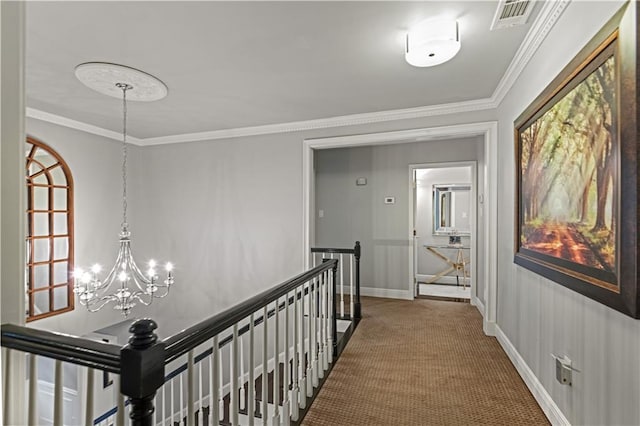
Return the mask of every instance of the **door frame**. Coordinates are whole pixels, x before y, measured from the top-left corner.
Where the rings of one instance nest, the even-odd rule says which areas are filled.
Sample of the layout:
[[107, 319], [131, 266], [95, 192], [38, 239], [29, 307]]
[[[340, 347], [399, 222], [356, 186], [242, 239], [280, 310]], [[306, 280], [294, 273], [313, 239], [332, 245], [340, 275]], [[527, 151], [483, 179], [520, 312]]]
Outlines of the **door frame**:
[[[414, 185], [416, 171], [426, 169], [436, 169], [460, 167], [469, 167], [471, 170], [471, 210], [470, 233], [471, 238], [470, 247], [470, 270], [471, 304], [477, 306], [482, 303], [478, 297], [477, 292], [477, 246], [482, 242], [478, 240], [477, 223], [478, 200], [477, 193], [477, 161], [461, 161], [429, 163], [413, 164], [409, 165], [409, 190], [413, 195], [409, 197], [409, 235], [412, 240], [412, 244], [410, 244], [409, 265], [410, 277], [415, 278], [417, 274], [417, 266], [416, 261], [419, 250], [416, 246], [416, 238], [413, 233], [415, 228], [416, 210], [415, 200], [417, 195], [417, 185]], [[415, 281], [412, 290], [415, 297], [417, 291], [417, 281]], [[449, 182], [452, 183], [462, 183], [460, 182]]]
[[[314, 189], [315, 174], [313, 164], [314, 150], [323, 149], [373, 145], [386, 145], [475, 136], [481, 136], [484, 142], [484, 163], [480, 169], [484, 178], [483, 188], [484, 230], [485, 240], [482, 249], [486, 254], [486, 262], [484, 274], [485, 289], [483, 303], [476, 306], [483, 316], [483, 329], [486, 335], [496, 336], [497, 308], [497, 161], [498, 127], [497, 121], [483, 122], [375, 133], [366, 134], [304, 139], [302, 146], [302, 174], [303, 248], [303, 266], [308, 269], [310, 262], [310, 247], [314, 240], [315, 217], [314, 212]], [[413, 276], [409, 281], [413, 286]]]

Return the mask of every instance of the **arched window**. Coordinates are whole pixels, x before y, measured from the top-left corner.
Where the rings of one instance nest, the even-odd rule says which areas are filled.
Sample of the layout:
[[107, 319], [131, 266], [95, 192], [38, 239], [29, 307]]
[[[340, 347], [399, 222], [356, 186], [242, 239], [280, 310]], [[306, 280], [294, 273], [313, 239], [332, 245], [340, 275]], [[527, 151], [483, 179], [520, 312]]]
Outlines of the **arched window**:
[[26, 149], [27, 211], [26, 217], [27, 253], [26, 278], [27, 296], [26, 300], [27, 322], [69, 311], [74, 309], [73, 276], [73, 180], [68, 166], [58, 153], [45, 144], [33, 138], [27, 138]]

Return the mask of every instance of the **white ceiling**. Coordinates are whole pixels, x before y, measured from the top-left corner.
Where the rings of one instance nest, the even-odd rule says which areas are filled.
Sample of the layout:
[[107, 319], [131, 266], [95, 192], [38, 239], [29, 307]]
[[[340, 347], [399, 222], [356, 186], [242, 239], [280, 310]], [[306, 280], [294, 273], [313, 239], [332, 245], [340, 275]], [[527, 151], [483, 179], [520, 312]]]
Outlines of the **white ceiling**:
[[[151, 103], [131, 103], [129, 129], [133, 137], [144, 138], [248, 127], [443, 104], [491, 97], [539, 11], [534, 10], [526, 25], [489, 32], [498, 1], [359, 2], [166, 2], [27, 2], [27, 107], [118, 132], [121, 128], [121, 102], [88, 89], [74, 78], [74, 66], [87, 61], [114, 62], [143, 70], [163, 80], [169, 88], [169, 95], [163, 100]], [[462, 49], [452, 61], [432, 68], [415, 68], [404, 62], [404, 34], [412, 24], [430, 17], [454, 17], [459, 21]]]

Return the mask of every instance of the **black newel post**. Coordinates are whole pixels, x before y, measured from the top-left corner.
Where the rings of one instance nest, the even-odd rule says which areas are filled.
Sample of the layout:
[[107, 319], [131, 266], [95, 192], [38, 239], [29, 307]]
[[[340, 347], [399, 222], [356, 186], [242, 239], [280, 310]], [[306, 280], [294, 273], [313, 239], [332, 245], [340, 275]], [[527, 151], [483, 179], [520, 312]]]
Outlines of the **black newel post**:
[[121, 393], [129, 397], [131, 403], [130, 416], [133, 426], [152, 426], [154, 409], [153, 402], [156, 390], [164, 384], [165, 352], [164, 343], [158, 341], [154, 330], [158, 327], [154, 320], [148, 319], [142, 319], [134, 322], [129, 329], [132, 334], [129, 340], [129, 344], [121, 349]]
[[361, 313], [360, 290], [360, 267], [361, 247], [360, 242], [356, 241], [354, 249], [355, 265], [355, 272], [356, 290], [354, 308], [354, 316], [358, 320], [362, 318]]
[[333, 317], [332, 321], [333, 347], [333, 356], [337, 357], [338, 353], [337, 346], [338, 341], [337, 334], [337, 303], [336, 305], [337, 297], [337, 275], [338, 263], [337, 261], [332, 269], [332, 302], [333, 300], [332, 307]]

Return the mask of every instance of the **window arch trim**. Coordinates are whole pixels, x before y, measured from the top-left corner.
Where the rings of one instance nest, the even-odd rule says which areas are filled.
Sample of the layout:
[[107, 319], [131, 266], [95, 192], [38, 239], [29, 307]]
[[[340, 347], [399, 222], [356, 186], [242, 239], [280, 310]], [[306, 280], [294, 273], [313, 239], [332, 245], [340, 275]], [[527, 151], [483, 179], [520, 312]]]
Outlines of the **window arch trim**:
[[[26, 142], [32, 146], [26, 157], [27, 207], [26, 211], [27, 223], [26, 237], [27, 241], [26, 266], [27, 294], [26, 321], [28, 322], [71, 311], [75, 308], [75, 299], [73, 291], [74, 246], [73, 179], [69, 166], [59, 153], [43, 142], [33, 137], [27, 137]], [[35, 287], [34, 271], [36, 266], [48, 265], [48, 281], [46, 286]], [[35, 240], [48, 240], [48, 260], [37, 260], [35, 256]], [[47, 215], [47, 233], [43, 235], [36, 235], [34, 228], [34, 214]], [[48, 311], [36, 314], [35, 298], [37, 293], [48, 292]], [[34, 204], [34, 192], [35, 188], [46, 188], [47, 192], [46, 208], [37, 208]], [[66, 238], [67, 248], [67, 256], [56, 259], [54, 245], [54, 238]], [[55, 214], [66, 214], [66, 233], [56, 235], [54, 225], [54, 218]], [[66, 281], [62, 283], [56, 283], [55, 276], [55, 265], [67, 262], [66, 275]], [[66, 288], [66, 304], [61, 308], [55, 310], [55, 289]], [[57, 208], [54, 204], [54, 192], [64, 189], [66, 193], [65, 208]], [[48, 153], [53, 159], [53, 164], [47, 165], [35, 158], [35, 154], [40, 149]], [[61, 170], [65, 180], [64, 185], [56, 181], [52, 173], [58, 166]], [[35, 164], [40, 169], [31, 175], [28, 170]], [[41, 180], [35, 182], [40, 176], [44, 176], [46, 183]]]

